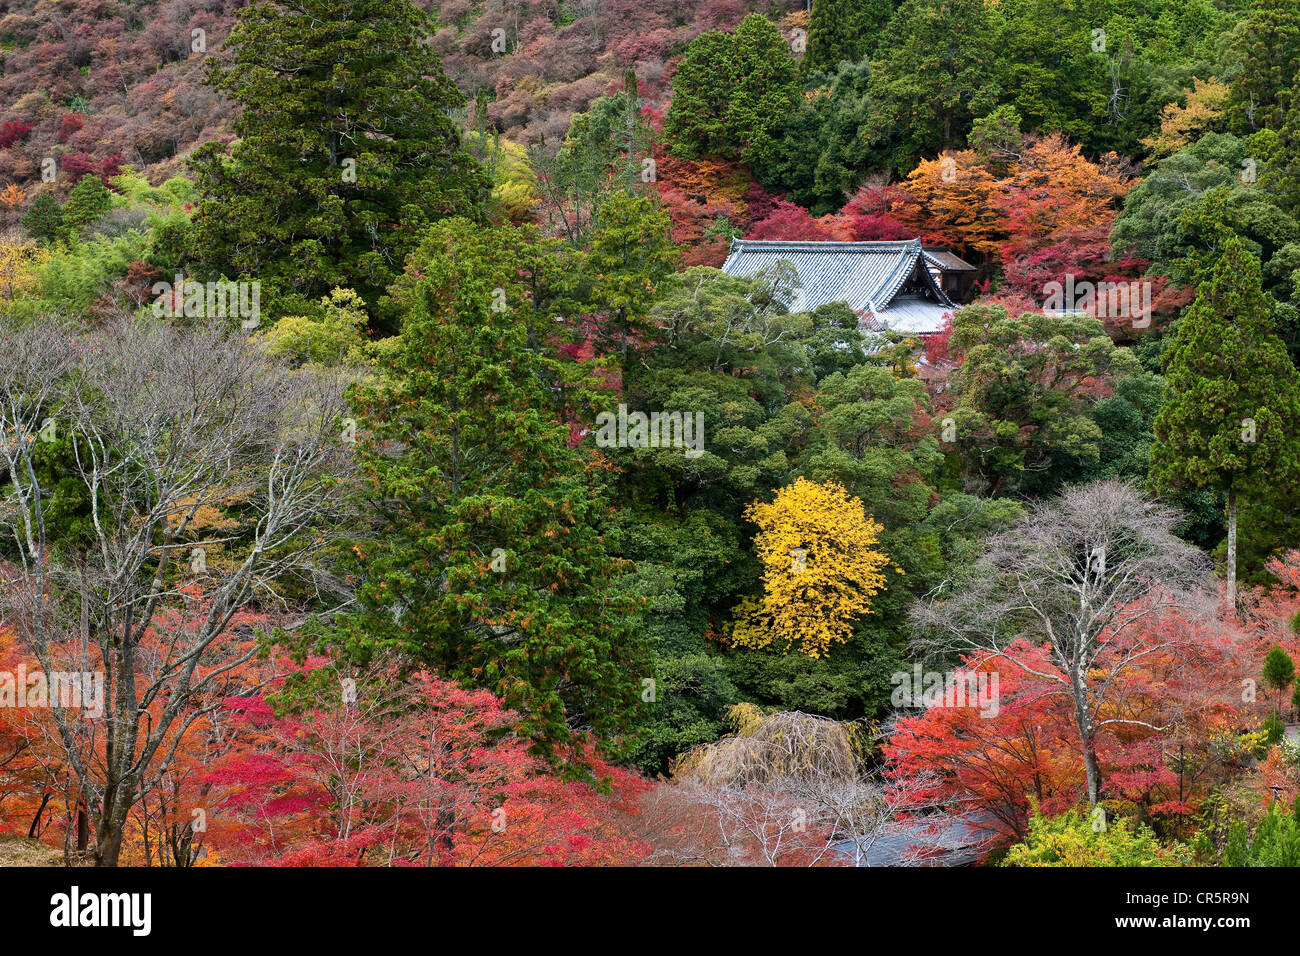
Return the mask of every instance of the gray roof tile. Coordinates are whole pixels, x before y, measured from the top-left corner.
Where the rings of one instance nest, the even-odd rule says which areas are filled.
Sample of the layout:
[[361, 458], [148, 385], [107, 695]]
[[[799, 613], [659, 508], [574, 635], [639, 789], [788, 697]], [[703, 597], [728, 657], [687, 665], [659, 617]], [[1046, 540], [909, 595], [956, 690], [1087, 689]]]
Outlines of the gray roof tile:
[[802, 283], [790, 308], [796, 311], [810, 310], [827, 303], [844, 302], [857, 311], [873, 313], [882, 323], [900, 331], [920, 333], [935, 332], [941, 327], [943, 316], [955, 308], [926, 267], [919, 270], [935, 301], [910, 296], [895, 298], [925, 253], [920, 239], [876, 242], [842, 242], [734, 240], [722, 268], [728, 275], [749, 276], [784, 259], [792, 264]]
[[927, 260], [944, 272], [959, 272], [976, 271], [977, 267], [963, 260], [950, 251], [939, 249], [925, 248], [924, 253]]

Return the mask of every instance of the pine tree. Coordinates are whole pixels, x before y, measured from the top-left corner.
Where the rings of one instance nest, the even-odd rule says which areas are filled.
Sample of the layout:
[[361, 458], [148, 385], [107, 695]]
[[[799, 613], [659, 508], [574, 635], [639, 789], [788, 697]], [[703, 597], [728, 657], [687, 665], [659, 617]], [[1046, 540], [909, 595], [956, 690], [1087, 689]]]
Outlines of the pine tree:
[[63, 211], [52, 192], [46, 191], [41, 193], [35, 198], [21, 221], [23, 226], [31, 236], [43, 243], [48, 244], [55, 240], [63, 228]]
[[797, 67], [787, 43], [775, 25], [761, 14], [750, 14], [731, 35], [711, 31], [700, 35], [689, 45], [673, 79], [673, 99], [665, 116], [664, 133], [673, 154], [686, 158], [711, 155], [759, 166], [772, 160], [781, 132], [802, 97]]
[[690, 42], [673, 77], [673, 96], [664, 118], [664, 135], [671, 144], [670, 152], [684, 158], [693, 158], [703, 155], [715, 155], [725, 158], [735, 158], [736, 148], [730, 133], [728, 117], [729, 102], [734, 81], [733, 44], [731, 35], [717, 31], [706, 31]]
[[227, 156], [216, 143], [199, 149], [192, 163], [204, 195], [196, 219], [196, 236], [203, 260], [219, 273], [249, 275], [315, 300], [337, 286], [353, 288], [372, 302], [391, 282], [429, 224], [448, 216], [477, 216], [490, 184], [481, 169], [463, 149], [459, 131], [446, 113], [464, 103], [427, 41], [431, 20], [407, 0], [299, 0], [288, 7], [258, 2], [244, 9], [227, 45], [234, 50], [228, 64], [214, 63], [208, 81], [243, 107], [234, 127], [240, 138]]
[[1150, 476], [1162, 489], [1209, 488], [1227, 495], [1227, 602], [1235, 607], [1238, 503], [1241, 498], [1256, 499], [1294, 479], [1300, 468], [1300, 380], [1283, 344], [1272, 330], [1273, 300], [1261, 290], [1261, 264], [1238, 237], [1225, 239], [1219, 259], [1178, 325], [1175, 340], [1165, 357], [1167, 401], [1155, 419]]
[[1289, 92], [1300, 72], [1300, 6], [1292, 0], [1255, 0], [1234, 29], [1228, 51], [1235, 67], [1230, 84], [1229, 105], [1233, 121], [1239, 130], [1250, 131], [1262, 128], [1277, 129], [1281, 126], [1288, 104]]
[[761, 15], [749, 14], [733, 33], [733, 67], [735, 80], [728, 103], [728, 125], [739, 144], [739, 159], [753, 166], [761, 165], [772, 160], [778, 138], [787, 120], [802, 99], [797, 67], [787, 42], [773, 23]]
[[1291, 89], [1289, 96], [1290, 105], [1278, 137], [1277, 147], [1269, 163], [1269, 181], [1283, 207], [1294, 212], [1300, 212], [1300, 82]]
[[892, 15], [892, 3], [888, 0], [816, 0], [812, 8], [808, 37], [808, 47], [800, 67], [805, 74], [820, 71], [833, 73], [841, 62], [856, 63], [875, 49], [880, 32]]
[[[994, 17], [995, 7], [980, 0], [904, 0], [892, 17], [878, 47], [871, 78], [872, 122], [865, 132], [874, 147], [888, 151], [894, 172], [904, 177], [922, 156], [932, 156], [960, 140], [975, 118], [987, 114], [999, 104], [1002, 80], [993, 66], [998, 62], [998, 32]], [[1028, 45], [1017, 45], [1022, 49], [1034, 49]]]
[[1237, 819], [1230, 826], [1223, 859], [1223, 865], [1229, 867], [1239, 867], [1246, 866], [1249, 861], [1249, 846], [1247, 830], [1244, 821]]
[[591, 284], [589, 295], [591, 309], [600, 314], [598, 333], [604, 347], [617, 349], [624, 362], [637, 340], [643, 341], [653, 332], [647, 321], [655, 290], [661, 281], [673, 272], [679, 253], [669, 237], [670, 220], [667, 213], [657, 208], [650, 198], [616, 193], [606, 200], [597, 213], [586, 264]]
[[1268, 652], [1263, 662], [1262, 679], [1266, 687], [1278, 693], [1277, 711], [1280, 715], [1281, 697], [1281, 692], [1293, 682], [1295, 675], [1295, 664], [1293, 660], [1280, 645], [1274, 645]]
[[589, 727], [616, 743], [636, 703], [645, 669], [629, 620], [630, 606], [609, 591], [619, 571], [603, 532], [604, 510], [583, 454], [568, 444], [568, 428], [555, 414], [548, 391], [553, 360], [532, 347], [520, 311], [531, 307], [519, 278], [519, 259], [530, 234], [515, 227], [480, 228], [461, 218], [432, 227], [393, 288], [393, 304], [404, 318], [400, 349], [387, 358], [384, 378], [352, 392], [362, 437], [357, 455], [367, 498], [375, 504], [376, 534], [357, 545], [363, 582], [358, 595], [364, 609], [343, 624], [342, 638], [354, 652], [395, 645], [444, 677], [492, 690], [523, 715], [522, 730], [542, 753], [561, 755], [574, 727]]
[[63, 228], [64, 234], [70, 236], [78, 234], [87, 226], [102, 216], [111, 207], [112, 193], [97, 176], [88, 175], [82, 177], [70, 192], [68, 201], [62, 210]]

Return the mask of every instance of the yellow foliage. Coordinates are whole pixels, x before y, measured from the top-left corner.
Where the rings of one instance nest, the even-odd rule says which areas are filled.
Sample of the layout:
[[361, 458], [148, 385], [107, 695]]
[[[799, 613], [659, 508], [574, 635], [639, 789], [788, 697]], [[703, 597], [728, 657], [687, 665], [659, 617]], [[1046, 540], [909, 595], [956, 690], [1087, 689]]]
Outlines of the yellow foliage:
[[496, 184], [493, 188], [491, 196], [493, 202], [507, 218], [514, 222], [522, 222], [526, 220], [537, 200], [535, 186], [526, 181], [506, 181]]
[[1184, 90], [1186, 105], [1171, 102], [1162, 109], [1160, 132], [1140, 141], [1151, 151], [1153, 159], [1163, 158], [1181, 150], [1204, 132], [1221, 127], [1229, 94], [1229, 85], [1214, 77], [1204, 81], [1194, 76], [1192, 89]]
[[[189, 534], [194, 535], [203, 533], [228, 532], [238, 528], [239, 522], [229, 517], [226, 512], [210, 504], [199, 504], [190, 511], [194, 503], [193, 499], [178, 500], [176, 509], [165, 516], [166, 522], [173, 531], [185, 523]], [[228, 500], [232, 503], [245, 496], [239, 496]]]
[[357, 365], [364, 363], [366, 347], [365, 330], [369, 321], [366, 304], [359, 294], [350, 289], [337, 287], [320, 299], [323, 314], [320, 318], [290, 315], [284, 316], [257, 337], [266, 344], [269, 356], [289, 359], [296, 364], [311, 364], [320, 366]]
[[735, 728], [738, 735], [743, 736], [748, 736], [758, 729], [766, 716], [757, 705], [749, 702], [741, 702], [730, 707], [726, 712], [727, 718]]
[[767, 647], [776, 638], [784, 639], [788, 647], [798, 641], [802, 652], [816, 659], [827, 653], [833, 643], [848, 641], [857, 617], [871, 612], [871, 598], [885, 587], [884, 569], [889, 557], [875, 548], [882, 526], [866, 514], [863, 504], [836, 482], [815, 483], [801, 478], [778, 492], [772, 504], [753, 502], [745, 513], [761, 530], [754, 543], [763, 568], [764, 596], [757, 606], [744, 608], [732, 636], [733, 644], [755, 648]]
[[37, 285], [39, 268], [50, 260], [50, 253], [31, 240], [20, 240], [13, 236], [0, 236], [0, 314], [5, 314], [13, 300], [32, 291]]
[[1182, 844], [1162, 845], [1151, 830], [1143, 824], [1120, 818], [1103, 825], [1096, 811], [1085, 814], [1075, 809], [1049, 819], [1038, 815], [1036, 806], [1027, 840], [1010, 848], [1002, 863], [1005, 867], [1152, 867], [1188, 865], [1193, 861], [1190, 849]]
[[527, 152], [523, 146], [496, 136], [488, 136], [476, 131], [470, 131], [466, 136], [467, 145], [492, 176], [493, 186], [489, 206], [502, 217], [514, 222], [527, 221], [538, 199], [537, 178], [528, 161]]

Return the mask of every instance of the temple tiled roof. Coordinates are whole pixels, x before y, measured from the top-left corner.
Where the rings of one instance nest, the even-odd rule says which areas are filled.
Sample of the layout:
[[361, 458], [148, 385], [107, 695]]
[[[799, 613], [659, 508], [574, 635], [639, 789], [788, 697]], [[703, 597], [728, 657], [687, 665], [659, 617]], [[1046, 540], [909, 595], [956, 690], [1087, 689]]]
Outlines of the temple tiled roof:
[[943, 272], [971, 272], [976, 271], [977, 267], [969, 263], [947, 250], [934, 248], [925, 248], [923, 252], [928, 262]]
[[722, 268], [728, 275], [751, 276], [781, 260], [789, 261], [800, 278], [800, 286], [790, 307], [794, 311], [810, 310], [827, 303], [844, 302], [856, 311], [875, 317], [875, 324], [902, 331], [925, 334], [939, 330], [944, 316], [955, 308], [930, 272], [931, 255], [924, 251], [920, 239], [871, 242], [841, 242], [734, 240]]

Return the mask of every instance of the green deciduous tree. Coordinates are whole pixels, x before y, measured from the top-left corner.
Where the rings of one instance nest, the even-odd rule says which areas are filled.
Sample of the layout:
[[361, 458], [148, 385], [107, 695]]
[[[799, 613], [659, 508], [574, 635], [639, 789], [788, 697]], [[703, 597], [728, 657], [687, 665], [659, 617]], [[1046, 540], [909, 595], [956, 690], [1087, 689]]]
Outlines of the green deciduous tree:
[[1300, 266], [1300, 206], [1283, 199], [1291, 173], [1287, 162], [1293, 150], [1281, 148], [1278, 134], [1265, 130], [1243, 140], [1229, 134], [1210, 133], [1166, 159], [1131, 190], [1111, 232], [1112, 250], [1117, 257], [1133, 255], [1150, 261], [1150, 274], [1168, 276], [1179, 285], [1194, 289], [1206, 276], [1220, 254], [1223, 240], [1234, 233], [1261, 259], [1263, 288], [1278, 301], [1274, 321], [1294, 360], [1300, 353], [1300, 284], [1295, 273]]
[[1259, 246], [1266, 261], [1274, 249], [1300, 236], [1300, 228], [1289, 214], [1279, 207], [1276, 197], [1251, 179], [1251, 162], [1256, 163], [1255, 176], [1263, 177], [1265, 169], [1257, 153], [1246, 141], [1229, 134], [1210, 133], [1161, 161], [1158, 167], [1134, 186], [1125, 200], [1124, 210], [1117, 218], [1110, 237], [1115, 256], [1135, 255], [1152, 262], [1152, 271], [1169, 276], [1179, 282], [1194, 284], [1200, 278], [1189, 274], [1190, 256], [1197, 252], [1218, 253], [1205, 241], [1216, 237], [1185, 216], [1207, 205], [1229, 218], [1224, 224]]
[[1015, 489], [1049, 492], [1065, 466], [1088, 466], [1101, 460], [1102, 429], [1088, 414], [1098, 386], [1109, 376], [1127, 371], [1137, 364], [1128, 349], [1116, 347], [1096, 317], [1027, 313], [1012, 318], [1003, 307], [972, 306], [955, 315], [952, 345], [966, 356], [955, 378], [957, 397], [947, 440], [955, 445], [961, 457], [967, 481], [1001, 495]]
[[285, 316], [259, 336], [265, 341], [268, 353], [273, 357], [287, 359], [297, 364], [335, 365], [361, 361], [364, 356], [364, 331], [368, 318], [363, 302], [353, 290], [337, 289], [321, 299], [320, 316]]

